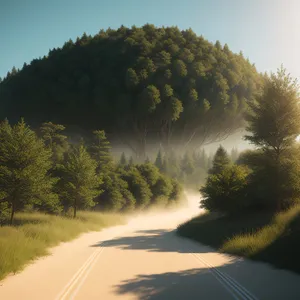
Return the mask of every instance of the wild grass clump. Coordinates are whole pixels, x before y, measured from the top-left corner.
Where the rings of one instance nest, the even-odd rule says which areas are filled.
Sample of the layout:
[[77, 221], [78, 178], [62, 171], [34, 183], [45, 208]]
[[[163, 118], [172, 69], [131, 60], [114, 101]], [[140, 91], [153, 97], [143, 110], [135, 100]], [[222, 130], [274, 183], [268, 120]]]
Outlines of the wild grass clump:
[[125, 223], [125, 218], [117, 214], [106, 214], [95, 212], [79, 212], [76, 219], [66, 217], [37, 213], [22, 213], [16, 214], [15, 223], [15, 227], [7, 226], [0, 227], [0, 279], [2, 279], [11, 272], [15, 273], [21, 270], [32, 260], [48, 254], [48, 248], [56, 245], [62, 242], [70, 241], [82, 233], [90, 231], [95, 231], [105, 227]]
[[227, 241], [221, 248], [222, 251], [229, 253], [236, 254], [244, 256], [252, 256], [257, 254], [265, 249], [273, 243], [284, 234], [286, 230], [294, 219], [300, 215], [300, 205], [297, 205], [286, 211], [276, 214], [274, 218], [270, 224], [260, 229], [253, 233], [237, 235]]

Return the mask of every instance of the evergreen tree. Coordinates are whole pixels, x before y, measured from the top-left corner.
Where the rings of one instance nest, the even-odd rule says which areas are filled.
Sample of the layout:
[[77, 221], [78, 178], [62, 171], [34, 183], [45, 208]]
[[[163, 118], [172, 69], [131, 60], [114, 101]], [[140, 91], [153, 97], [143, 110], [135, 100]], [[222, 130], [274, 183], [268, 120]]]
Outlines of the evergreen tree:
[[123, 152], [120, 159], [120, 163], [118, 163], [122, 166], [126, 166], [127, 164], [127, 160], [124, 152]]
[[203, 200], [201, 202], [201, 207], [210, 211], [222, 212], [229, 213], [241, 211], [247, 207], [246, 191], [247, 185], [247, 180], [249, 173], [248, 167], [242, 166], [225, 164], [221, 169], [220, 168], [218, 173], [214, 173], [209, 175], [207, 179], [206, 184], [199, 190], [203, 196]]
[[68, 149], [68, 147], [67, 136], [66, 136], [60, 133], [65, 130], [64, 126], [59, 124], [55, 124], [51, 122], [46, 122], [48, 123], [43, 123], [40, 129], [40, 135], [46, 146], [50, 147], [52, 151], [52, 159], [54, 163], [57, 163], [63, 159], [64, 152], [65, 153]]
[[143, 209], [147, 207], [150, 203], [151, 197], [152, 197], [152, 193], [150, 188], [146, 181], [136, 167], [131, 167], [128, 171], [123, 173], [122, 175], [122, 179], [124, 179], [128, 184], [128, 189], [132, 194], [136, 200], [136, 208], [139, 209]]
[[161, 171], [163, 170], [163, 158], [161, 150], [159, 150], [159, 151], [156, 158], [155, 162], [155, 166]]
[[212, 167], [209, 171], [210, 174], [217, 174], [221, 172], [224, 168], [230, 164], [230, 159], [225, 149], [220, 145], [215, 154], [212, 163]]
[[186, 152], [183, 157], [181, 163], [181, 169], [185, 174], [189, 176], [190, 175], [195, 171], [195, 167], [194, 162], [190, 154], [191, 153]]
[[37, 138], [36, 134], [22, 120], [13, 127], [5, 120], [0, 126], [0, 182], [1, 198], [0, 202], [7, 202], [11, 208], [10, 224], [13, 224], [14, 212], [29, 204], [39, 204], [46, 203], [50, 206], [59, 208], [58, 197], [51, 191], [55, 180], [47, 174], [51, 167], [51, 151], [45, 148], [43, 141]]
[[168, 154], [167, 158], [168, 166], [168, 170], [167, 174], [171, 177], [174, 178], [178, 178], [180, 174], [180, 168], [178, 160], [176, 154], [172, 149]]
[[97, 162], [91, 158], [85, 147], [82, 145], [77, 146], [73, 146], [69, 152], [66, 155], [64, 163], [60, 167], [62, 174], [60, 189], [60, 196], [67, 201], [67, 204], [74, 208], [74, 219], [76, 216], [77, 209], [93, 207], [95, 204], [94, 200], [102, 191], [98, 188], [102, 182], [96, 172]]
[[97, 130], [93, 132], [94, 136], [94, 139], [89, 149], [91, 156], [97, 163], [97, 172], [98, 174], [110, 171], [113, 169], [113, 158], [111, 154], [111, 147], [110, 143], [107, 139], [104, 131], [102, 130]]
[[[265, 85], [261, 94], [256, 98], [256, 102], [250, 105], [250, 109], [247, 117], [248, 125], [247, 130], [250, 134], [245, 136], [245, 139], [261, 149], [262, 153], [259, 158], [252, 161], [253, 172], [251, 176], [253, 198], [254, 197], [266, 202], [268, 206], [279, 210], [283, 208], [285, 203], [297, 198], [300, 196], [299, 165], [297, 156], [295, 156], [298, 150], [295, 150], [296, 138], [300, 133], [300, 122], [299, 89], [297, 84], [282, 67], [277, 73], [265, 78]], [[263, 191], [258, 195], [256, 191], [259, 185]], [[265, 194], [262, 200], [261, 194]]]

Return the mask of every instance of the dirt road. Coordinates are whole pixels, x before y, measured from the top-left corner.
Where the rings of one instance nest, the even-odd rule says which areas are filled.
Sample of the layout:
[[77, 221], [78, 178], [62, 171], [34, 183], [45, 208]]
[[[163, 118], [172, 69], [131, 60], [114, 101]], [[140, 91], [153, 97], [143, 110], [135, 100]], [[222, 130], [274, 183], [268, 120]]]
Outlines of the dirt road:
[[190, 207], [176, 212], [136, 217], [124, 226], [119, 226], [92, 233], [86, 234], [71, 242], [62, 244], [51, 251], [52, 255], [41, 259], [30, 265], [22, 273], [6, 278], [0, 285], [0, 299], [48, 300], [79, 299], [148, 299], [157, 300], [164, 299], [169, 300], [186, 299], [218, 299], [222, 300], [233, 299], [281, 299], [300, 299], [300, 277], [289, 272], [274, 269], [264, 264], [252, 262], [220, 254], [210, 248], [176, 236], [175, 231], [177, 225], [197, 213], [196, 206], [199, 199], [191, 198]]

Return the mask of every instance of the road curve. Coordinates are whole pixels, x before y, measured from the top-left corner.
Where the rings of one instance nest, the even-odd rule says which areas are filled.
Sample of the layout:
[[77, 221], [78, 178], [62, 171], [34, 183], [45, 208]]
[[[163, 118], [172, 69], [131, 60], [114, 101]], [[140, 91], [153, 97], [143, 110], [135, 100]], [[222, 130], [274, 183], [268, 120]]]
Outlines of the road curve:
[[51, 300], [82, 299], [150, 299], [155, 300], [170, 299], [238, 299], [247, 300], [268, 299], [272, 300], [281, 299], [300, 299], [300, 277], [290, 272], [274, 269], [267, 265], [220, 254], [210, 248], [176, 236], [174, 229], [181, 222], [191, 216], [191, 210], [186, 209], [176, 212], [137, 217], [124, 226], [118, 226], [101, 231], [86, 234], [71, 242], [62, 244], [51, 251], [52, 255], [38, 260], [33, 264], [29, 265], [23, 272], [5, 279], [0, 285], [0, 299]]

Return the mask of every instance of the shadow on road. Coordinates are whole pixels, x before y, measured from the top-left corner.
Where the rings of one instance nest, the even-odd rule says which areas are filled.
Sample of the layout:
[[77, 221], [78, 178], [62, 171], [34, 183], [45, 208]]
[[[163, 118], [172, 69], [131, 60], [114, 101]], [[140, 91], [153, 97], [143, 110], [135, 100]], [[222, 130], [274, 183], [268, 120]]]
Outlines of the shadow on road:
[[176, 234], [176, 230], [171, 231], [160, 229], [162, 230], [142, 230], [134, 232], [138, 235], [131, 236], [127, 236], [99, 242], [99, 243], [93, 245], [90, 247], [116, 247], [123, 250], [145, 250], [151, 252], [167, 252], [190, 253], [195, 253], [212, 252], [207, 247], [203, 246], [199, 247], [195, 247], [195, 243], [192, 242], [180, 237]]
[[174, 300], [185, 299], [195, 299], [199, 300], [204, 299], [223, 299], [221, 300], [233, 299], [232, 295], [221, 285], [217, 282], [208, 269], [204, 268], [197, 268], [176, 272], [170, 272], [158, 274], [144, 275], [139, 275], [135, 278], [130, 280], [125, 280], [115, 287], [115, 294], [122, 295], [133, 294], [140, 299], [163, 300], [170, 299]]

